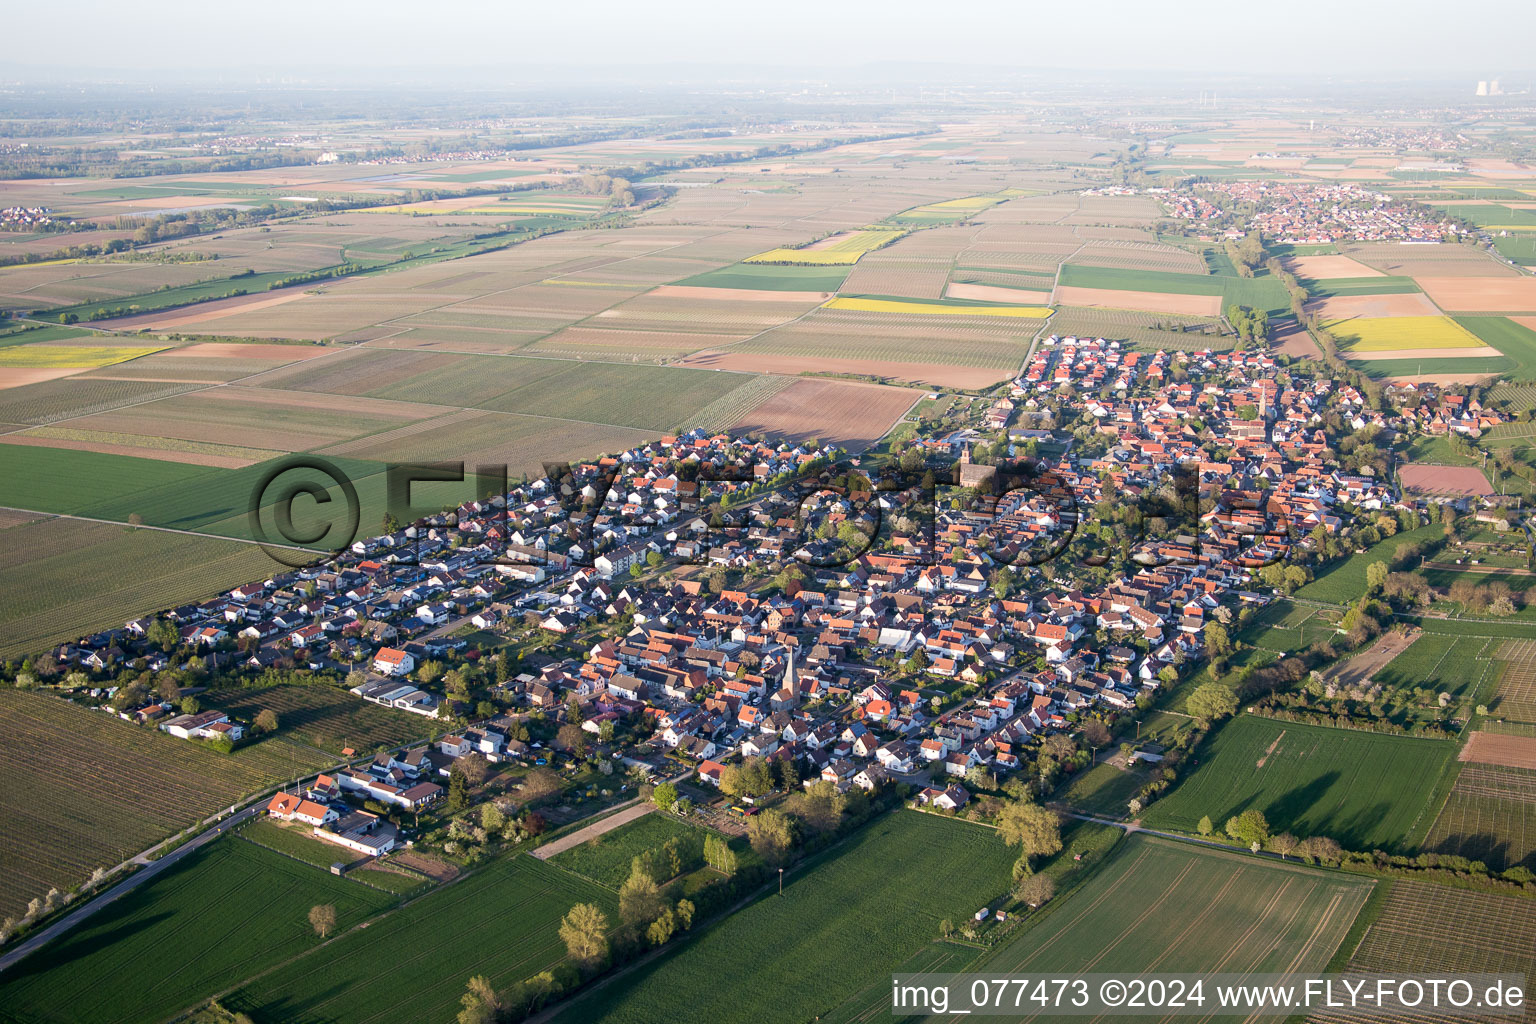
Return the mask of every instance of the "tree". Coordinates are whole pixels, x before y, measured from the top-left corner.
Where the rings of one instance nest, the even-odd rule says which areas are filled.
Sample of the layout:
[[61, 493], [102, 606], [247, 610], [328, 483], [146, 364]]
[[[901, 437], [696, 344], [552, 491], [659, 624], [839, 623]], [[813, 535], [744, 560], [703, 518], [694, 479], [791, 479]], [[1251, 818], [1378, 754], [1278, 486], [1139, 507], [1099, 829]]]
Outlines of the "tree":
[[195, 715], [199, 713], [201, 709], [200, 701], [194, 696], [189, 696], [182, 699], [180, 703], [180, 710], [185, 715]]
[[1082, 729], [1083, 739], [1095, 753], [1097, 749], [1107, 745], [1112, 739], [1109, 729], [1103, 722], [1093, 719], [1085, 723]]
[[455, 771], [451, 771], [449, 781], [447, 800], [447, 807], [449, 811], [459, 811], [468, 806], [469, 800], [468, 786], [462, 773]]
[[766, 861], [776, 866], [786, 859], [795, 839], [793, 822], [784, 812], [770, 808], [752, 817], [748, 825], [748, 837], [753, 850]]
[[722, 773], [720, 788], [726, 795], [734, 797], [746, 796], [756, 798], [767, 794], [772, 787], [773, 782], [771, 770], [765, 758], [759, 757], [747, 757], [738, 765], [727, 766]]
[[1367, 594], [1379, 593], [1385, 585], [1389, 571], [1387, 563], [1383, 561], [1378, 561], [1367, 564], [1366, 573]]
[[1203, 815], [1197, 826], [1197, 831], [1201, 836], [1208, 837], [1212, 835], [1214, 831], [1214, 825], [1209, 815]]
[[279, 727], [279, 717], [272, 709], [263, 709], [256, 717], [253, 723], [253, 730], [258, 733], [267, 734], [276, 732]]
[[665, 901], [656, 880], [640, 858], [636, 859], [629, 877], [620, 889], [619, 900], [620, 915], [625, 923], [638, 927], [643, 927], [658, 918], [665, 908]]
[[1203, 684], [1195, 689], [1190, 695], [1187, 701], [1187, 710], [1198, 720], [1206, 724], [1233, 714], [1237, 711], [1237, 699], [1232, 689], [1221, 683], [1212, 681]]
[[1299, 847], [1299, 839], [1290, 833], [1281, 833], [1270, 840], [1270, 848], [1281, 856], [1283, 861]]
[[737, 855], [730, 847], [728, 841], [721, 837], [713, 835], [709, 835], [705, 837], [703, 855], [707, 865], [727, 875], [733, 874], [737, 867]]
[[1062, 848], [1059, 819], [1055, 813], [1046, 808], [1032, 802], [1013, 802], [1005, 805], [998, 817], [999, 833], [1007, 845], [1021, 847], [1021, 855], [1027, 862], [1029, 858], [1054, 854]]
[[676, 786], [668, 781], [657, 786], [653, 792], [652, 797], [655, 806], [664, 811], [671, 811], [676, 803], [678, 796]]
[[1225, 826], [1225, 831], [1229, 837], [1245, 845], [1262, 844], [1269, 838], [1269, 825], [1262, 812], [1256, 809], [1249, 809], [1228, 820]]
[[489, 833], [498, 833], [504, 828], [506, 821], [505, 812], [494, 803], [485, 803], [480, 810], [480, 819], [482, 828]]
[[455, 760], [453, 768], [464, 776], [466, 782], [471, 786], [478, 786], [485, 781], [489, 773], [489, 762], [482, 753], [474, 752], [461, 757]]
[[334, 930], [337, 920], [337, 914], [334, 905], [327, 904], [313, 906], [308, 913], [308, 919], [309, 923], [317, 935], [324, 940]]
[[482, 975], [476, 975], [469, 980], [466, 991], [461, 998], [463, 1006], [457, 1018], [459, 1024], [495, 1024], [505, 1008], [500, 995], [496, 992], [487, 978]]
[[1211, 655], [1218, 656], [1229, 654], [1232, 648], [1230, 638], [1227, 630], [1221, 623], [1213, 621], [1205, 625], [1203, 631], [1206, 646]]
[[581, 726], [574, 724], [568, 724], [560, 727], [557, 734], [557, 742], [560, 747], [569, 751], [577, 757], [585, 757], [586, 749], [586, 735]]
[[1033, 873], [1022, 878], [1016, 887], [1015, 894], [1020, 901], [1032, 907], [1041, 906], [1055, 895], [1055, 882], [1049, 875], [1042, 873]]
[[606, 959], [609, 949], [607, 937], [608, 921], [603, 911], [597, 906], [590, 904], [577, 904], [563, 917], [558, 933], [565, 943], [572, 960], [584, 968], [590, 968]]

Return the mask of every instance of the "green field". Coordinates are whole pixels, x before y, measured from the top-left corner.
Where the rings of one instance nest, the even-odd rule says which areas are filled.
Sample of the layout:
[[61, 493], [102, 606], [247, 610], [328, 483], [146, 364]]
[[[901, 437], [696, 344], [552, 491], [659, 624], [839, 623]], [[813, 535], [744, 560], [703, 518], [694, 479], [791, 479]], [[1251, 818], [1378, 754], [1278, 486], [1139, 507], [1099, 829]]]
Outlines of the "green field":
[[1064, 264], [1061, 268], [1059, 284], [1066, 286], [1176, 294], [1221, 295], [1223, 306], [1238, 304], [1277, 313], [1289, 309], [1289, 299], [1284, 287], [1278, 279], [1266, 275], [1250, 278], [1097, 267]]
[[[64, 891], [85, 881], [96, 868], [110, 868], [237, 800], [300, 772], [325, 767], [328, 761], [311, 750], [280, 741], [238, 750], [228, 755], [41, 693], [0, 689], [0, 772], [8, 782], [0, 799], [0, 916], [18, 915], [32, 898], [44, 895], [52, 886]], [[124, 800], [125, 780], [132, 780], [133, 798]]]
[[1364, 592], [1366, 567], [1374, 561], [1386, 561], [1390, 565], [1392, 555], [1399, 545], [1416, 542], [1421, 545], [1444, 536], [1442, 527], [1434, 523], [1381, 540], [1365, 551], [1332, 563], [1317, 575], [1315, 579], [1298, 590], [1296, 596], [1303, 599], [1343, 604], [1355, 600]]
[[240, 841], [266, 848], [322, 869], [328, 869], [335, 863], [349, 863], [358, 858], [358, 854], [339, 846], [314, 837], [307, 826], [297, 824], [285, 826], [263, 817], [257, 818], [241, 826], [235, 834]]
[[1374, 277], [1342, 278], [1323, 280], [1307, 280], [1302, 282], [1313, 298], [1325, 298], [1345, 296], [1416, 293], [1422, 290], [1413, 278], [1396, 276], [1378, 276]]
[[387, 710], [343, 690], [323, 685], [311, 686], [278, 686], [250, 689], [208, 691], [201, 698], [204, 705], [226, 711], [249, 723], [263, 710], [270, 709], [279, 716], [279, 735], [293, 738], [338, 754], [346, 747], [362, 750], [392, 748], [429, 737], [439, 726], [419, 715]]
[[1111, 818], [1128, 818], [1128, 803], [1147, 780], [1147, 776], [1139, 771], [1127, 771], [1102, 762], [1073, 777], [1064, 789], [1058, 791], [1056, 797], [1076, 810]]
[[836, 292], [852, 268], [845, 266], [783, 266], [740, 263], [673, 282], [685, 286], [756, 290]]
[[7, 444], [0, 446], [0, 505], [50, 512], [75, 513], [90, 505], [98, 504], [157, 487], [188, 489], [191, 481], [209, 476], [208, 467], [110, 454]]
[[674, 838], [701, 850], [706, 832], [663, 813], [652, 813], [554, 856], [549, 862], [606, 886], [617, 890], [630, 875], [633, 859], [644, 852], [659, 849], [669, 840]]
[[1409, 358], [1348, 361], [1351, 368], [1363, 373], [1375, 380], [1379, 380], [1435, 374], [1468, 374], [1495, 375], [1508, 373], [1516, 369], [1516, 363], [1508, 358], [1495, 356], [1462, 358]]
[[[500, 989], [535, 975], [565, 958], [565, 948], [557, 933], [560, 918], [577, 902], [594, 902], [605, 908], [613, 920], [615, 910], [612, 893], [523, 854], [496, 862], [461, 881], [439, 889], [313, 953], [246, 984], [224, 1001], [228, 1007], [249, 1013], [261, 1024], [330, 1024], [452, 1020], [469, 977], [482, 974]], [[382, 897], [366, 887], [349, 883], [350, 887]]]
[[1133, 834], [1127, 837], [1086, 885], [1059, 903], [972, 968], [990, 974], [1211, 971], [1254, 972], [1321, 971], [1331, 958], [1372, 889], [1371, 881]]
[[1387, 686], [1421, 687], [1476, 702], [1489, 695], [1481, 691], [1497, 678], [1493, 658], [1503, 640], [1480, 637], [1460, 637], [1426, 634], [1416, 639], [1411, 646], [1374, 674], [1374, 680]]
[[1237, 634], [1239, 641], [1278, 653], [1290, 653], [1303, 650], [1312, 643], [1330, 637], [1336, 625], [1337, 613], [1310, 605], [1300, 605], [1282, 598], [1277, 600], [1254, 615]]
[[1502, 352], [1515, 365], [1506, 373], [1516, 381], [1536, 381], [1536, 332], [1505, 317], [1471, 317], [1463, 316], [1453, 318], [1458, 323], [1491, 346]]
[[121, 627], [127, 619], [190, 601], [204, 600], [230, 588], [270, 575], [277, 566], [258, 546], [198, 536], [49, 517], [0, 531], [0, 657], [36, 654], [56, 644], [106, 628]]
[[394, 896], [328, 874], [252, 844], [226, 838], [213, 843], [91, 918], [87, 923], [0, 975], [0, 1020], [9, 1024], [100, 1024], [164, 1019], [196, 1004], [224, 986], [320, 945], [306, 919], [309, 908], [318, 904], [334, 904], [343, 930], [397, 901]]
[[[911, 811], [898, 811], [876, 820], [810, 870], [786, 875], [784, 898], [771, 894], [694, 937], [671, 954], [571, 1003], [556, 1019], [564, 1024], [636, 1022], [642, 1024], [683, 1019], [727, 1023], [800, 1024], [835, 1009], [850, 993], [889, 978], [890, 970], [933, 942], [943, 918], [959, 923], [1010, 886], [1010, 868], [1016, 856], [987, 828]], [[820, 966], [835, 967], [835, 984]]]
[[1438, 809], [1437, 790], [1457, 750], [1452, 742], [1312, 726], [1242, 714], [1221, 727], [1200, 746], [1197, 768], [1187, 769], [1183, 780], [1168, 796], [1152, 805], [1143, 816], [1149, 826], [1193, 833], [1201, 817], [1207, 814], [1219, 829], [1228, 817], [1254, 807], [1265, 814], [1273, 832], [1288, 831], [1300, 837], [1323, 835], [1336, 839], [1348, 849], [1367, 850], [1378, 848], [1403, 851], [1416, 848]]

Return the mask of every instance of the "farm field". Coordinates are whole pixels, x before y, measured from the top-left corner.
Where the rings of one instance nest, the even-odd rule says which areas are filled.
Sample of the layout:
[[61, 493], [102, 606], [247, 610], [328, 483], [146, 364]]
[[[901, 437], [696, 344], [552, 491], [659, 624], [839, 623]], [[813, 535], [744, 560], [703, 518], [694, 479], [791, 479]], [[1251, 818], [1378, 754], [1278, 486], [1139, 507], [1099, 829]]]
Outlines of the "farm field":
[[969, 316], [1041, 319], [1049, 316], [1051, 311], [1048, 307], [1024, 305], [1006, 305], [980, 302], [944, 301], [922, 301], [888, 298], [853, 296], [840, 296], [826, 302], [823, 308], [861, 312], [932, 316]]
[[1529, 326], [1506, 317], [1478, 317], [1460, 316], [1455, 318], [1456, 322], [1489, 345], [1498, 350], [1514, 364], [1507, 374], [1516, 381], [1536, 381], [1536, 331]]
[[1337, 340], [1341, 349], [1351, 355], [1363, 353], [1393, 353], [1392, 359], [1401, 353], [1421, 352], [1425, 357], [1441, 356], [1451, 350], [1467, 350], [1464, 354], [1471, 357], [1498, 354], [1496, 350], [1488, 352], [1481, 351], [1491, 347], [1451, 318], [1441, 316], [1400, 316], [1396, 317], [1363, 317], [1325, 320], [1323, 325]]
[[1250, 806], [1264, 812], [1273, 832], [1288, 831], [1300, 837], [1323, 835], [1336, 839], [1348, 849], [1415, 850], [1438, 808], [1437, 789], [1456, 752], [1450, 741], [1370, 733], [1272, 720], [1254, 715], [1240, 715], [1217, 729], [1199, 753], [1199, 763], [1168, 796], [1151, 805], [1144, 816], [1147, 825], [1193, 833], [1200, 818], [1207, 814], [1217, 825]]
[[389, 749], [427, 737], [439, 731], [435, 723], [418, 715], [389, 710], [364, 700], [344, 690], [326, 685], [300, 686], [279, 685], [252, 689], [210, 690], [202, 698], [204, 705], [222, 710], [243, 721], [253, 721], [262, 710], [272, 710], [279, 718], [279, 736], [293, 739], [338, 754], [347, 746], [364, 752], [378, 748]]
[[274, 563], [258, 546], [188, 535], [61, 518], [46, 518], [0, 532], [0, 657], [29, 654], [107, 627], [120, 627], [126, 619], [208, 596], [270, 574]]
[[[1378, 915], [1349, 960], [1344, 973], [1452, 976], [1459, 973], [1520, 973], [1536, 977], [1536, 915], [1531, 914], [1529, 900], [1518, 897], [1448, 888], [1424, 882], [1397, 880], [1392, 883]], [[1430, 1024], [1449, 1024], [1454, 1021], [1511, 1021], [1511, 1017], [1438, 1016], [1427, 1014], [1412, 1018]], [[1328, 1010], [1307, 1017], [1314, 1024], [1352, 1024], [1359, 1016]]]
[[[0, 975], [0, 1020], [12, 1024], [101, 1024], [164, 1019], [196, 1004], [234, 979], [249, 976], [320, 944], [306, 918], [309, 908], [321, 903], [336, 906], [338, 930], [344, 930], [394, 904], [397, 898], [232, 837], [224, 837], [191, 855], [166, 873], [107, 907], [74, 931]], [[131, 951], [121, 940], [127, 933], [135, 936]]]
[[1444, 536], [1439, 525], [1431, 524], [1386, 538], [1364, 551], [1330, 564], [1315, 579], [1298, 590], [1296, 596], [1305, 599], [1342, 604], [1356, 599], [1364, 592], [1366, 568], [1373, 561], [1391, 562], [1394, 552], [1403, 544], [1425, 544]]
[[598, 835], [549, 859], [550, 863], [616, 891], [630, 875], [633, 859], [646, 851], [658, 850], [671, 838], [701, 848], [707, 832], [663, 813], [650, 813], [618, 828]]
[[[1372, 888], [1371, 881], [1143, 836], [1129, 835], [1085, 885], [969, 969], [986, 972], [1028, 975], [1043, 971], [1073, 973], [1102, 972], [1314, 972], [1323, 970], [1350, 928]], [[1132, 1018], [1109, 1016], [1098, 1019], [1112, 1021]], [[1029, 1014], [1018, 1019], [1051, 1019]]]
[[1478, 764], [1464, 764], [1447, 802], [1431, 829], [1424, 845], [1426, 849], [1483, 861], [1494, 872], [1521, 865], [1536, 870], [1536, 770]]
[[1498, 650], [1497, 657], [1505, 663], [1498, 690], [1492, 708], [1499, 717], [1536, 724], [1536, 642], [1510, 640]]
[[1536, 313], [1536, 280], [1528, 276], [1516, 277], [1501, 276], [1484, 278], [1466, 277], [1419, 277], [1418, 281], [1425, 291], [1442, 309], [1455, 312], [1479, 312]]
[[1464, 762], [1536, 770], [1536, 736], [1521, 735], [1510, 732], [1495, 732], [1478, 730], [1471, 733], [1458, 756]]
[[1213, 318], [1184, 317], [1139, 311], [1096, 309], [1085, 307], [1060, 306], [1049, 322], [1049, 332], [1062, 337], [1098, 337], [1132, 343], [1138, 347], [1188, 351], [1210, 350], [1217, 351], [1231, 350], [1234, 338], [1223, 334], [1219, 321]]
[[[327, 763], [313, 752], [288, 744], [266, 744], [225, 755], [51, 696], [24, 691], [0, 690], [0, 766], [10, 784], [0, 805], [0, 871], [6, 882], [0, 889], [0, 915], [17, 916], [29, 900], [56, 886], [62, 890], [84, 882], [94, 869], [111, 867], [238, 799], [290, 776], [295, 768], [313, 770]], [[134, 800], [119, 799], [124, 778], [136, 780]]]
[[1147, 780], [1146, 774], [1138, 771], [1128, 771], [1107, 763], [1100, 763], [1074, 777], [1065, 789], [1056, 794], [1056, 799], [1076, 810], [1109, 818], [1122, 819], [1128, 817], [1128, 803]]
[[921, 396], [915, 390], [868, 384], [806, 379], [797, 381], [771, 395], [761, 404], [737, 419], [730, 427], [736, 433], [794, 440], [814, 438], [824, 443], [829, 442], [854, 450], [869, 446], [894, 425]]
[[1338, 614], [1327, 609], [1280, 599], [1258, 612], [1237, 635], [1245, 643], [1279, 653], [1288, 653], [1304, 650], [1309, 643], [1328, 636], [1336, 626]]
[[[689, 1019], [770, 1024], [806, 1021], [835, 1009], [848, 993], [888, 978], [890, 971], [933, 941], [942, 919], [960, 920], [1007, 888], [1015, 855], [989, 829], [904, 809], [881, 817], [835, 849], [811, 869], [786, 875], [784, 897], [766, 896], [685, 943], [650, 966], [572, 1002], [555, 1019], [562, 1023], [623, 1024], [675, 1019], [677, 1006], [689, 1007]], [[838, 984], [833, 986], [807, 963], [837, 963]], [[774, 993], [772, 1000], [749, 998], [764, 991]]]
[[1485, 687], [1498, 676], [1495, 657], [1502, 642], [1494, 638], [1474, 636], [1451, 636], [1436, 634], [1420, 634], [1409, 647], [1384, 667], [1375, 671], [1373, 679], [1387, 686], [1420, 687], [1446, 693], [1477, 704], [1486, 698]]
[[1405, 491], [1422, 494], [1436, 494], [1460, 497], [1472, 495], [1489, 495], [1496, 492], [1481, 469], [1473, 466], [1453, 466], [1417, 463], [1406, 463], [1399, 468], [1399, 480]]
[[675, 285], [681, 286], [772, 291], [808, 292], [835, 292], [848, 274], [843, 268], [787, 266], [742, 263], [676, 281]]
[[[281, 1020], [290, 1024], [378, 1024], [399, 1020], [428, 1021], [452, 1019], [469, 977], [484, 974], [497, 989], [534, 976], [565, 958], [565, 948], [558, 936], [559, 919], [577, 902], [596, 903], [614, 920], [617, 902], [611, 892], [531, 857], [519, 854], [500, 859], [458, 883], [435, 890], [325, 947], [246, 984], [224, 1001], [230, 1008], [249, 1013], [259, 1021]], [[379, 957], [379, 949], [394, 949], [398, 955]]]

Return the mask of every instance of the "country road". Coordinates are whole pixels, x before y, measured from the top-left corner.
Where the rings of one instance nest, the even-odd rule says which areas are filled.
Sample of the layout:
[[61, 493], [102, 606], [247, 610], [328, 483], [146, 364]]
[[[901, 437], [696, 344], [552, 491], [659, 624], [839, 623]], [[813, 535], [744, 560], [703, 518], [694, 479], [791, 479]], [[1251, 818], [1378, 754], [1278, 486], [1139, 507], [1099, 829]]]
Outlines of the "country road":
[[146, 866], [27, 938], [0, 956], [0, 973], [52, 939], [66, 932], [122, 896], [155, 877], [193, 852], [263, 810], [263, 805], [253, 803], [159, 859], [147, 862]]
[[592, 824], [572, 832], [537, 848], [530, 854], [535, 858], [545, 860], [598, 836], [613, 830], [656, 810], [655, 804], [648, 800], [642, 802], [638, 797], [621, 810], [611, 814]]

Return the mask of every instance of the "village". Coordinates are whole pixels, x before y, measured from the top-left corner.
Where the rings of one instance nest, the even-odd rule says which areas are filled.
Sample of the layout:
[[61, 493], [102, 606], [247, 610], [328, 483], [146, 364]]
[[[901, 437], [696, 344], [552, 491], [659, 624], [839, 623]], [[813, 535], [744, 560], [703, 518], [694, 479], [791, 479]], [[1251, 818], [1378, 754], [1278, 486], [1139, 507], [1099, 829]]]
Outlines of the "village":
[[1147, 189], [1147, 193], [1160, 200], [1172, 216], [1232, 239], [1256, 232], [1281, 244], [1314, 244], [1344, 241], [1388, 241], [1434, 243], [1461, 235], [1461, 229], [1439, 212], [1354, 184], [1253, 181], [1198, 181], [1187, 187]]
[[[1506, 418], [1463, 396], [1411, 385], [1379, 409], [1354, 387], [1300, 374], [1264, 352], [1129, 352], [1105, 340], [1054, 336], [970, 428], [915, 440], [901, 454], [902, 483], [882, 489], [874, 465], [831, 449], [691, 432], [617, 454], [358, 542], [331, 563], [291, 570], [57, 649], [59, 662], [103, 676], [164, 669], [189, 652], [202, 669], [243, 674], [285, 669], [331, 674], [359, 700], [430, 721], [442, 733], [432, 742], [362, 760], [277, 793], [265, 810], [357, 855], [380, 855], [410, 841], [395, 825], [440, 803], [460, 758], [536, 767], [619, 761], [626, 781], [690, 780], [701, 811], [752, 813], [727, 775], [746, 762], [793, 765], [788, 778], [872, 792], [897, 782], [913, 787], [916, 804], [960, 812], [976, 791], [1016, 774], [1040, 787], [1089, 756], [1070, 742], [1044, 750], [1047, 737], [1076, 735], [1089, 719], [1135, 713], [1228, 644], [1229, 633], [1274, 596], [1276, 582], [1305, 583], [1320, 538], [1348, 532], [1358, 517], [1429, 515], [1428, 502], [1398, 494], [1388, 474], [1357, 457], [1346, 471], [1330, 433], [1477, 435]], [[147, 692], [105, 685], [89, 692], [107, 711], [182, 738], [229, 748], [252, 739], [252, 724]], [[1136, 512], [1172, 495], [1176, 479], [1199, 489], [1200, 521], [1159, 520], [1135, 534]], [[935, 501], [918, 474], [977, 499]], [[1011, 465], [1028, 465], [1030, 485], [1003, 487]], [[1071, 393], [1083, 422], [1064, 423], [1062, 396]]]

